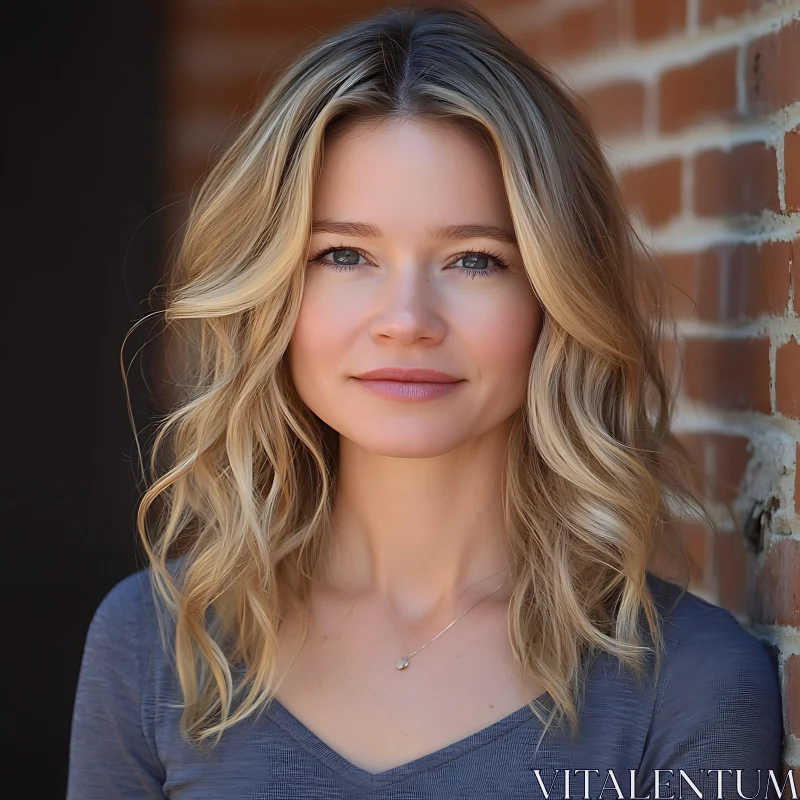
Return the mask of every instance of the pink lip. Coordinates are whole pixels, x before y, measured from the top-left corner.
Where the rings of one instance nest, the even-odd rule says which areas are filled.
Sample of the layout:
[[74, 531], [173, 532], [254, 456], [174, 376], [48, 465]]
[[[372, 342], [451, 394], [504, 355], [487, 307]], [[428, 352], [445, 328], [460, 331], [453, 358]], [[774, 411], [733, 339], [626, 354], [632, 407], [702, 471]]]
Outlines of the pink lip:
[[368, 390], [386, 399], [409, 402], [430, 400], [450, 394], [463, 380], [440, 371], [423, 369], [382, 368], [363, 373], [355, 377]]
[[424, 369], [390, 368], [372, 370], [355, 376], [359, 379], [366, 380], [376, 380], [410, 382], [437, 383], [454, 383], [461, 380], [447, 373], [435, 370]]
[[360, 384], [370, 391], [386, 399], [405, 401], [423, 401], [438, 398], [451, 393], [460, 385], [461, 381], [452, 382], [430, 382], [386, 380], [358, 379]]

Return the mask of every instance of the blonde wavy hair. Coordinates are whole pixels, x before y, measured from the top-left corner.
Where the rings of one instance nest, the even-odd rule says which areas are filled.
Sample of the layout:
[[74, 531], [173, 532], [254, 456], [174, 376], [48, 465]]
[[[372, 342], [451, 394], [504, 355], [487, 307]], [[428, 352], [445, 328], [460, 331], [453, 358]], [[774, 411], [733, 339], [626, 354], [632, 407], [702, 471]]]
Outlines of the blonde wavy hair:
[[[184, 694], [180, 733], [195, 746], [265, 708], [278, 689], [276, 658], [278, 628], [289, 607], [301, 611], [305, 640], [309, 583], [328, 539], [337, 472], [337, 434], [305, 407], [294, 389], [284, 356], [298, 315], [310, 240], [312, 197], [326, 142], [362, 120], [403, 117], [456, 126], [487, 144], [499, 163], [525, 268], [544, 312], [542, 331], [530, 369], [528, 399], [515, 416], [504, 474], [504, 517], [515, 558], [515, 584], [509, 607], [509, 635], [522, 675], [536, 678], [555, 704], [549, 721], [566, 717], [578, 731], [577, 702], [589, 654], [607, 651], [640, 676], [655, 652], [657, 677], [663, 649], [657, 607], [644, 579], [660, 546], [675, 553], [674, 502], [691, 494], [681, 481], [681, 449], [669, 431], [671, 394], [660, 360], [664, 305], [653, 266], [624, 209], [617, 186], [579, 102], [554, 75], [511, 42], [479, 12], [467, 5], [452, 3], [433, 7], [389, 8], [315, 44], [281, 75], [197, 191], [168, 279], [163, 319], [182, 346], [180, 396], [154, 436], [147, 489], [138, 507], [137, 526], [152, 572], [154, 590], [173, 626], [158, 618]], [[533, 700], [530, 708], [544, 722], [543, 709]]]

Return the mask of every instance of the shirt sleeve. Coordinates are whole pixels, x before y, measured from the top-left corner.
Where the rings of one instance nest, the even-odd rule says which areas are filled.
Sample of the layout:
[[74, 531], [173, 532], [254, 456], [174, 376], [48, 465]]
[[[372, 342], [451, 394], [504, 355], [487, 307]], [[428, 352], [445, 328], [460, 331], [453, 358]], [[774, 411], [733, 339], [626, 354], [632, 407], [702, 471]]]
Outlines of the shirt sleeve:
[[[663, 681], [656, 696], [651, 724], [637, 781], [641, 797], [696, 797], [697, 793], [685, 779], [690, 778], [706, 798], [779, 797], [770, 775], [781, 785], [782, 711], [778, 673], [763, 643], [743, 629], [731, 612], [708, 605], [712, 612], [702, 617], [698, 625], [680, 639], [662, 663]], [[741, 788], [737, 790], [737, 779], [741, 779]]]
[[148, 572], [144, 570], [121, 581], [101, 601], [90, 623], [85, 644], [76, 692], [70, 739], [67, 800], [108, 800], [113, 797], [122, 800], [165, 800], [162, 790], [165, 774], [151, 741], [146, 738], [142, 718], [142, 692], [154, 639], [144, 634], [147, 610], [143, 594], [151, 592]]

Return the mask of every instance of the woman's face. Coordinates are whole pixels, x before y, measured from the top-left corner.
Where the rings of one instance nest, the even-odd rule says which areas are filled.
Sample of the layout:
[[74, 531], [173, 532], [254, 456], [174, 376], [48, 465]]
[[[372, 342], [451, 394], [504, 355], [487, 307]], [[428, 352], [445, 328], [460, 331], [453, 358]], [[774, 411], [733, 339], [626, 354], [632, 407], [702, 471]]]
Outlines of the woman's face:
[[[302, 302], [289, 350], [290, 371], [300, 397], [315, 414], [343, 436], [369, 451], [395, 457], [429, 457], [446, 453], [498, 427], [525, 402], [529, 369], [540, 329], [541, 311], [521, 262], [500, 170], [487, 151], [454, 128], [406, 120], [355, 128], [326, 146], [323, 167], [313, 198], [314, 228]], [[453, 377], [450, 384], [368, 381], [357, 376], [382, 368], [437, 370]]]

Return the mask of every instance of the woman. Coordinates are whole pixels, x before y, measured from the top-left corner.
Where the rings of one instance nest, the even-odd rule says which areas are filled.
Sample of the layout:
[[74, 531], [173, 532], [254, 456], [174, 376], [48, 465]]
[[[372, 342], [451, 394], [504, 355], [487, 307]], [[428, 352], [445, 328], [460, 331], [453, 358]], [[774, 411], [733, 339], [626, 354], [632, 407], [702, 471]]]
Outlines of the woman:
[[[156, 450], [169, 441], [171, 463], [144, 495], [137, 521], [151, 566], [119, 583], [100, 604], [89, 630], [77, 694], [70, 754], [69, 798], [508, 798], [598, 796], [604, 786], [626, 797], [670, 796], [685, 774], [710, 798], [721, 770], [740, 770], [742, 792], [765, 796], [769, 769], [780, 775], [781, 713], [776, 673], [763, 646], [731, 616], [651, 572], [658, 554], [669, 549], [673, 501], [684, 496], [676, 447], [669, 430], [670, 399], [658, 356], [657, 300], [643, 276], [644, 260], [597, 141], [569, 92], [468, 6], [386, 11], [317, 44], [284, 74], [198, 193], [179, 254], [165, 315], [194, 349], [186, 353], [188, 393], [158, 434]], [[722, 797], [738, 796], [733, 772], [723, 775]], [[157, 525], [145, 524], [155, 501], [163, 503]]]

